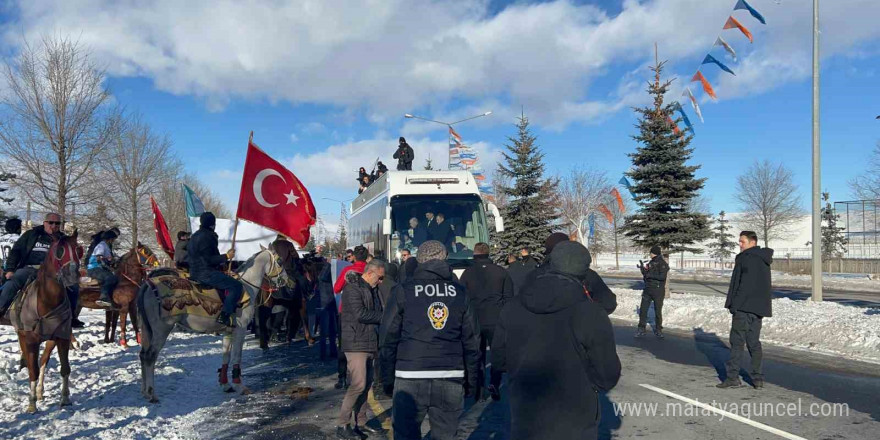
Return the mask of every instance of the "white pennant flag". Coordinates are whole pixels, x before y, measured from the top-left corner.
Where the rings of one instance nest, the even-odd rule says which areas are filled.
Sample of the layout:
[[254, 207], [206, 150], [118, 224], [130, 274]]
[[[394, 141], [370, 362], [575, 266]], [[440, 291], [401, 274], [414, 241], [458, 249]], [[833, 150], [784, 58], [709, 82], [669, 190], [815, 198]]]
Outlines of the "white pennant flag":
[[701, 122], [701, 123], [705, 123], [702, 115], [701, 110], [695, 97], [690, 89], [691, 88], [686, 88], [682, 95], [683, 96], [689, 98], [690, 102]]
[[732, 57], [735, 62], [737, 61], [737, 57], [736, 53], [732, 47], [721, 37], [719, 36], [714, 44], [714, 46], [722, 46]]

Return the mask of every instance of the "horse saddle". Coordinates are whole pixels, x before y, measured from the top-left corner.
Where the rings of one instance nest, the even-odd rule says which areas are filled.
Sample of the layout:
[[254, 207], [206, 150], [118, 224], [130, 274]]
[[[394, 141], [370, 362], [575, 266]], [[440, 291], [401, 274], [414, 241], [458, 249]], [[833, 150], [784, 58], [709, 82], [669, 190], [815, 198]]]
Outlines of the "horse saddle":
[[[154, 287], [159, 298], [163, 314], [169, 315], [188, 314], [206, 317], [214, 317], [219, 315], [223, 305], [223, 301], [217, 289], [196, 282], [190, 279], [181, 277], [176, 274], [165, 274], [150, 277], [149, 281]], [[247, 304], [250, 299], [246, 290], [239, 302], [238, 308]]]
[[38, 310], [38, 295], [35, 282], [31, 281], [24, 287], [11, 306], [7, 315], [12, 326], [18, 331], [38, 332], [42, 340], [61, 339], [70, 339], [72, 330], [71, 323], [72, 316], [70, 304], [66, 294], [62, 295], [63, 301], [56, 307], [41, 317]]
[[80, 281], [79, 283], [81, 288], [99, 287], [100, 285], [99, 281], [97, 279], [89, 277], [80, 277]]

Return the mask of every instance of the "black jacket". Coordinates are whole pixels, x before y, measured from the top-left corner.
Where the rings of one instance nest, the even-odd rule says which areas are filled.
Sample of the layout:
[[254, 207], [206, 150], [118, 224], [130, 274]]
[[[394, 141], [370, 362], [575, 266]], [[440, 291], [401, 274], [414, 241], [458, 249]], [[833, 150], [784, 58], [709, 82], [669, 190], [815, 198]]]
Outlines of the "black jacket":
[[617, 306], [616, 296], [613, 292], [607, 285], [598, 273], [591, 269], [590, 268], [584, 281], [584, 285], [590, 296], [594, 302], [599, 304], [609, 315], [615, 311]]
[[333, 292], [333, 288], [331, 268], [331, 264], [327, 262], [318, 277], [318, 287], [320, 295], [320, 308], [326, 308], [331, 304], [335, 304], [335, 297]]
[[473, 316], [464, 287], [455, 281], [449, 264], [439, 259], [419, 264], [413, 278], [394, 289], [380, 327], [380, 358], [382, 383], [392, 384], [395, 377], [405, 378], [467, 380], [471, 389], [476, 389], [480, 350]]
[[396, 151], [393, 156], [394, 159], [398, 159], [398, 163], [397, 170], [404, 170], [411, 169], [411, 165], [414, 159], [414, 151], [411, 146], [409, 146], [407, 142], [399, 145]]
[[516, 261], [508, 266], [508, 272], [513, 282], [514, 288], [514, 294], [518, 295], [522, 287], [525, 283], [530, 273], [537, 268], [538, 264], [536, 260], [530, 256], [526, 256], [526, 257]]
[[175, 245], [174, 252], [174, 260], [176, 267], [181, 269], [188, 268], [187, 257], [188, 240], [178, 240]]
[[187, 260], [190, 270], [190, 277], [198, 281], [207, 274], [219, 270], [220, 266], [228, 262], [227, 255], [219, 253], [218, 236], [213, 230], [201, 227], [191, 237], [187, 252]]
[[772, 306], [771, 269], [773, 249], [756, 246], [738, 254], [735, 260], [735, 266], [731, 278], [730, 285], [725, 306], [732, 313], [739, 311], [752, 313], [762, 317], [772, 317]]
[[342, 301], [345, 305], [342, 310], [340, 321], [341, 325], [342, 349], [346, 352], [361, 352], [376, 353], [378, 349], [378, 327], [382, 318], [382, 308], [379, 302], [377, 292], [366, 283], [360, 275], [354, 272], [349, 272], [354, 280], [347, 280], [342, 293]]
[[454, 234], [450, 223], [446, 220], [442, 223], [438, 223], [433, 220], [428, 228], [428, 239], [442, 242], [448, 249], [454, 241]]
[[535, 439], [596, 439], [599, 416], [598, 390], [607, 391], [614, 387], [620, 378], [621, 366], [617, 353], [612, 324], [605, 311], [597, 304], [589, 301], [579, 280], [548, 269], [529, 279], [518, 296], [503, 308], [495, 333], [491, 351], [493, 368], [509, 373], [512, 440]]
[[460, 281], [465, 287], [472, 307], [476, 312], [480, 330], [493, 331], [495, 327], [502, 308], [507, 301], [513, 298], [513, 282], [505, 269], [493, 263], [488, 255], [475, 255], [473, 265], [467, 268], [463, 273]]
[[665, 295], [665, 285], [669, 268], [668, 263], [660, 256], [655, 256], [650, 261], [647, 266], [643, 266], [641, 269], [645, 286], [645, 291], [650, 293], [659, 292], [663, 292]]
[[404, 262], [399, 272], [398, 276], [399, 280], [399, 284], [402, 284], [413, 277], [418, 266], [418, 262], [415, 256], [412, 256]]
[[[409, 239], [412, 241], [413, 246], [418, 247], [423, 243], [428, 240], [429, 233], [428, 229], [424, 225], [420, 223], [414, 228], [412, 228], [413, 232]], [[407, 229], [406, 233], [409, 237], [409, 229]]]
[[[5, 270], [13, 272], [18, 269], [27, 266], [30, 255], [37, 242], [50, 245], [53, 241], [52, 236], [46, 232], [44, 226], [40, 225], [27, 231], [19, 237], [11, 249], [4, 265]], [[59, 237], [65, 236], [59, 232]]]

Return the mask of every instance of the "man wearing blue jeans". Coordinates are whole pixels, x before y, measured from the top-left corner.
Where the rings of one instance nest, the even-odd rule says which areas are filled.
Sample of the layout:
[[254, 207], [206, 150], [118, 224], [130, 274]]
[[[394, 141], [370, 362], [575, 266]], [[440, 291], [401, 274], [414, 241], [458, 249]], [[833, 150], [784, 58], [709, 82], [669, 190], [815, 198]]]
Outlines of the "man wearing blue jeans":
[[217, 319], [218, 323], [231, 327], [235, 327], [235, 312], [243, 294], [243, 287], [240, 282], [222, 272], [219, 268], [227, 263], [235, 255], [232, 248], [224, 254], [219, 254], [218, 243], [218, 237], [214, 230], [216, 225], [216, 219], [212, 212], [206, 212], [200, 215], [200, 227], [197, 232], [193, 234], [189, 244], [187, 257], [190, 270], [190, 278], [202, 284], [207, 285], [226, 292], [223, 309]]

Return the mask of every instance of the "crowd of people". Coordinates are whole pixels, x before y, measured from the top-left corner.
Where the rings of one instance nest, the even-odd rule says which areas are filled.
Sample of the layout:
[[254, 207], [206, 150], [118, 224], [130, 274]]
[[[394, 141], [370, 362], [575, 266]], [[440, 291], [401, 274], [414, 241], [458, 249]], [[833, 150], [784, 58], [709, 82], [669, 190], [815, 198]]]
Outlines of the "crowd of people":
[[[358, 194], [362, 193], [374, 182], [386, 173], [389, 169], [380, 161], [379, 160], [369, 174], [364, 167], [359, 167], [357, 180], [358, 184]], [[394, 159], [398, 160], [397, 170], [404, 171], [412, 170], [412, 164], [414, 160], [414, 150], [406, 141], [404, 137], [400, 137], [397, 149], [393, 155]]]

